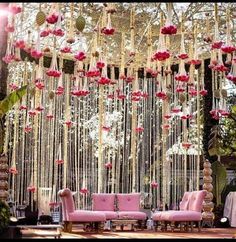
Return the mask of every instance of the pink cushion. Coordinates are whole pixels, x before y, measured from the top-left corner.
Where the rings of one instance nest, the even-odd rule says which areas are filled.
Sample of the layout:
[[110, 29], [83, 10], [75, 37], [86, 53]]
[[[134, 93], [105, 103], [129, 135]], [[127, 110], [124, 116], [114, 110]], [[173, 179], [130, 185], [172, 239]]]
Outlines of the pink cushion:
[[91, 211], [85, 210], [77, 210], [69, 214], [69, 221], [76, 222], [102, 222], [106, 221], [106, 218], [104, 213], [102, 212]]
[[92, 196], [92, 209], [95, 211], [115, 211], [115, 194], [96, 193], [95, 193], [93, 193]]
[[189, 200], [191, 196], [191, 192], [185, 192], [179, 206], [180, 206], [180, 210], [188, 210]]
[[191, 194], [191, 196], [189, 200], [189, 205], [188, 210], [200, 212], [202, 211], [202, 207], [204, 199], [207, 193], [207, 191], [203, 190], [199, 191], [193, 191]]
[[118, 210], [121, 211], [139, 211], [140, 209], [140, 198], [141, 194], [139, 193], [132, 193], [128, 194], [117, 194], [117, 202]]
[[118, 213], [114, 211], [103, 211], [104, 215], [105, 213], [106, 220], [108, 220], [117, 219], [118, 217]]
[[145, 220], [147, 216], [146, 213], [138, 211], [125, 211], [123, 212], [118, 212], [119, 219], [130, 219], [141, 220]]
[[156, 221], [199, 221], [202, 219], [202, 215], [201, 212], [191, 211], [181, 211], [172, 210], [168, 211], [158, 212], [157, 216], [155, 213], [153, 216], [153, 220]]

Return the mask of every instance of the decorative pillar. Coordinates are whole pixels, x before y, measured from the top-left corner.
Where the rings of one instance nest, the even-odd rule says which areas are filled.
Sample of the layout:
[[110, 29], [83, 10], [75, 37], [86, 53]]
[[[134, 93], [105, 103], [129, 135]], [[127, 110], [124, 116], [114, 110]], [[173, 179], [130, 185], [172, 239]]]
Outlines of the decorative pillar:
[[7, 200], [8, 196], [8, 159], [6, 155], [1, 155], [0, 158], [0, 200], [5, 201]]
[[214, 207], [214, 203], [212, 202], [213, 196], [212, 192], [213, 188], [212, 181], [213, 180], [211, 174], [212, 174], [211, 163], [206, 159], [203, 165], [204, 166], [203, 173], [203, 180], [204, 184], [203, 185], [203, 189], [207, 191], [207, 194], [204, 200], [203, 205], [203, 210], [202, 217], [203, 221], [202, 226], [207, 225], [208, 225], [211, 227], [213, 227], [214, 214], [212, 211]]

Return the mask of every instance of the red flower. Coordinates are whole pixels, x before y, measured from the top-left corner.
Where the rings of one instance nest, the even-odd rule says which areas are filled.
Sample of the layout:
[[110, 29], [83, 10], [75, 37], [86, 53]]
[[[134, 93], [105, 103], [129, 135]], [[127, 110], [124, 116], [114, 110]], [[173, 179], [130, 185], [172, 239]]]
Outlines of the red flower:
[[119, 79], [124, 80], [126, 79], [126, 76], [123, 74], [121, 74], [119, 78]]
[[22, 104], [19, 108], [20, 112], [22, 110], [27, 110], [27, 106], [23, 105]]
[[183, 59], [188, 59], [189, 58], [188, 54], [184, 53], [180, 54], [177, 56], [179, 59], [185, 60]]
[[64, 87], [62, 86], [58, 86], [55, 93], [57, 94], [55, 95], [62, 95], [64, 92]]
[[86, 72], [86, 77], [99, 77], [101, 73], [100, 73], [99, 69], [95, 69], [95, 68], [92, 70], [88, 70], [90, 71]]
[[182, 93], [186, 90], [185, 89], [181, 87], [177, 87], [176, 90], [177, 93]]
[[153, 56], [153, 58], [154, 60], [163, 61], [169, 58], [170, 57], [170, 53], [166, 50], [167, 51], [157, 51]]
[[9, 170], [10, 173], [15, 175], [18, 174], [18, 169], [17, 171], [16, 167], [11, 167]]
[[9, 86], [11, 90], [17, 90], [19, 87], [14, 83], [10, 83]]
[[5, 55], [2, 59], [6, 64], [8, 64], [14, 61], [15, 60], [15, 56], [10, 54], [9, 55]]
[[229, 73], [226, 77], [226, 78], [236, 84], [236, 76], [233, 76], [233, 75]]
[[68, 120], [66, 121], [65, 122], [65, 123], [69, 129], [72, 125], [72, 121]]
[[107, 97], [109, 99], [114, 99], [115, 97], [115, 95], [113, 94], [108, 94]]
[[167, 94], [165, 92], [161, 91], [160, 92], [156, 92], [155, 96], [156, 94], [156, 98], [157, 97], [161, 99], [161, 100], [165, 100], [167, 98]]
[[105, 85], [106, 85], [110, 84], [111, 80], [110, 79], [105, 77], [101, 77], [98, 81], [98, 84]]
[[50, 69], [46, 71], [46, 74], [49, 76], [56, 77], [60, 77], [61, 76], [61, 72], [53, 69]]
[[174, 25], [167, 25], [161, 28], [161, 33], [167, 35], [173, 35], [177, 33], [177, 27]]
[[187, 115], [189, 114], [185, 115], [182, 115], [181, 118], [182, 120], [186, 120], [192, 118], [192, 115]]
[[105, 65], [105, 63], [101, 61], [98, 61], [96, 65], [97, 68], [100, 69], [104, 67]]
[[115, 29], [114, 28], [110, 28], [104, 27], [106, 28], [102, 28], [101, 32], [106, 35], [113, 35], [115, 31]]
[[34, 193], [36, 190], [37, 189], [33, 186], [29, 186], [28, 188], [27, 186], [27, 191], [32, 192]]
[[226, 53], [231, 53], [236, 50], [235, 46], [226, 45], [222, 45], [221, 48], [222, 51]]
[[64, 163], [64, 160], [60, 159], [59, 159], [55, 161], [57, 165], [58, 164], [59, 165]]
[[35, 110], [30, 110], [28, 113], [31, 117], [36, 115], [37, 114]]
[[189, 92], [189, 94], [193, 96], [197, 96], [197, 90], [193, 89], [190, 89]]
[[88, 189], [86, 188], [81, 188], [80, 191], [81, 194], [87, 194], [88, 193]]
[[139, 133], [144, 131], [144, 128], [142, 127], [136, 127], [135, 130], [136, 133]]
[[24, 49], [25, 48], [25, 44], [24, 40], [17, 40], [14, 44], [15, 47], [17, 48]]
[[105, 164], [105, 166], [107, 169], [111, 169], [112, 167], [112, 163], [109, 163], [109, 162]]
[[67, 47], [67, 46], [63, 48], [60, 50], [62, 53], [71, 53], [71, 47]]
[[58, 20], [58, 14], [56, 13], [54, 13], [50, 15], [46, 18], [46, 21], [50, 24], [55, 24]]
[[49, 29], [45, 29], [47, 30], [43, 30], [40, 34], [40, 37], [45, 37], [49, 35], [49, 34], [53, 32]]
[[201, 60], [197, 59], [193, 59], [191, 60], [187, 63], [194, 65], [200, 65], [201, 64]]
[[190, 143], [182, 143], [182, 147], [186, 149], [189, 149], [190, 148], [192, 144]]
[[43, 56], [43, 52], [35, 50], [34, 48], [32, 51], [31, 49], [31, 56], [34, 58], [38, 59], [42, 57]]
[[158, 187], [158, 183], [156, 181], [152, 181], [151, 184], [152, 189], [153, 188], [157, 188]]
[[136, 78], [132, 76], [127, 77], [125, 80], [128, 84], [129, 83], [134, 82], [132, 81]]
[[32, 127], [28, 125], [26, 125], [25, 129], [24, 127], [24, 132], [27, 133], [31, 132], [32, 131]]
[[168, 120], [169, 119], [172, 117], [170, 114], [166, 114], [165, 116], [164, 114], [164, 118]]
[[80, 52], [79, 52], [74, 56], [76, 60], [83, 61], [86, 57], [85, 53], [82, 51]]
[[206, 96], [208, 93], [208, 91], [204, 89], [203, 89], [199, 91], [199, 94], [203, 96]]
[[228, 71], [228, 68], [222, 64], [219, 64], [215, 66], [214, 65], [213, 70], [220, 72], [224, 72]]
[[188, 82], [189, 80], [189, 76], [188, 75], [184, 75], [178, 74], [175, 76], [175, 80], [182, 82]]
[[5, 27], [5, 31], [9, 33], [15, 32], [14, 31], [15, 29], [13, 25], [8, 25]]
[[172, 126], [168, 124], [164, 124], [163, 126], [162, 124], [162, 128], [166, 130], [170, 129], [171, 127]]
[[119, 100], [124, 100], [126, 97], [126, 95], [122, 94], [119, 93], [117, 97]]
[[37, 106], [39, 107], [36, 107], [36, 110], [39, 112], [41, 112], [45, 109], [41, 106]]
[[222, 41], [219, 41], [212, 43], [211, 48], [214, 49], [220, 49], [223, 44], [223, 42]]
[[103, 125], [102, 130], [108, 132], [111, 130], [111, 127], [109, 127], [104, 126]]
[[58, 29], [56, 29], [52, 31], [52, 35], [53, 34], [56, 36], [60, 36], [60, 37], [64, 36], [64, 33], [62, 29], [60, 28]]
[[49, 121], [50, 120], [54, 118], [55, 117], [51, 114], [47, 114], [46, 117]]
[[37, 81], [35, 85], [39, 90], [42, 90], [45, 86], [43, 82]]
[[170, 111], [174, 113], [178, 113], [182, 110], [179, 108], [174, 108]]
[[91, 93], [89, 92], [91, 91], [85, 90], [75, 90], [70, 93], [74, 96], [80, 97], [81, 96], [86, 96]]

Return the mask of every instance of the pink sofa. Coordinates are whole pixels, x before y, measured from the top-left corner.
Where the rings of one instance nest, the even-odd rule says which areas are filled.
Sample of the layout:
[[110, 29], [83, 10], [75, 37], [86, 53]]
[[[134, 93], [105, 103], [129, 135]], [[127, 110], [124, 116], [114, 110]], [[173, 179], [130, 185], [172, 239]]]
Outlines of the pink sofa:
[[59, 191], [58, 194], [62, 202], [62, 213], [63, 217], [64, 229], [65, 231], [70, 232], [72, 231], [72, 225], [75, 223], [81, 223], [87, 225], [87, 227], [86, 228], [91, 230], [94, 229], [97, 231], [101, 232], [103, 230], [104, 224], [106, 220], [106, 216], [105, 216], [104, 212], [84, 210], [75, 210], [75, 206], [71, 190], [67, 188], [64, 189]]
[[106, 220], [118, 220], [116, 219], [123, 220], [121, 219], [128, 220], [138, 220], [139, 226], [140, 228], [144, 226], [147, 217], [146, 213], [140, 211], [140, 202], [141, 194], [139, 193], [132, 193], [126, 194], [122, 193], [116, 194], [94, 193], [92, 196], [93, 211], [101, 211], [105, 214], [106, 218]]
[[182, 225], [186, 225], [185, 226], [186, 231], [188, 231], [189, 222], [191, 225], [191, 231], [193, 231], [193, 225], [196, 221], [198, 224], [198, 228], [200, 232], [201, 227], [202, 213], [202, 207], [204, 199], [208, 191], [202, 190], [201, 191], [185, 192], [181, 202], [180, 203], [180, 210], [174, 210], [155, 212], [153, 215], [153, 220], [155, 224], [155, 230], [157, 230], [158, 224], [159, 223], [161, 223], [161, 230], [166, 231], [167, 229], [167, 224], [170, 224], [171, 228], [173, 232], [176, 224], [180, 224], [180, 228], [182, 231]]

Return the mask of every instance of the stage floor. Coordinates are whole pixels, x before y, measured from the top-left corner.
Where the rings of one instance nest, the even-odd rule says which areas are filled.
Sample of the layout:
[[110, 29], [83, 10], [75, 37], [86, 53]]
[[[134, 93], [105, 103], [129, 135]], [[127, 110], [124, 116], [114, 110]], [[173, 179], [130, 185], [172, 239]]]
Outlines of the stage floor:
[[[236, 228], [202, 228], [202, 232], [198, 232], [196, 228], [194, 232], [181, 232], [177, 231], [173, 232], [162, 232], [158, 231], [156, 232], [148, 230], [140, 231], [135, 232], [126, 230], [127, 231], [116, 231], [118, 232], [105, 231], [101, 234], [85, 232], [80, 229], [74, 229], [72, 233], [66, 233], [62, 232], [61, 238], [84, 238], [88, 239], [119, 238], [125, 238], [129, 239], [134, 238], [140, 238], [144, 239], [153, 238], [177, 238], [175, 239], [184, 238], [236, 238]], [[32, 238], [49, 238], [51, 236], [43, 235], [45, 231], [41, 230], [31, 230], [30, 233], [26, 231], [23, 232], [23, 237]]]

